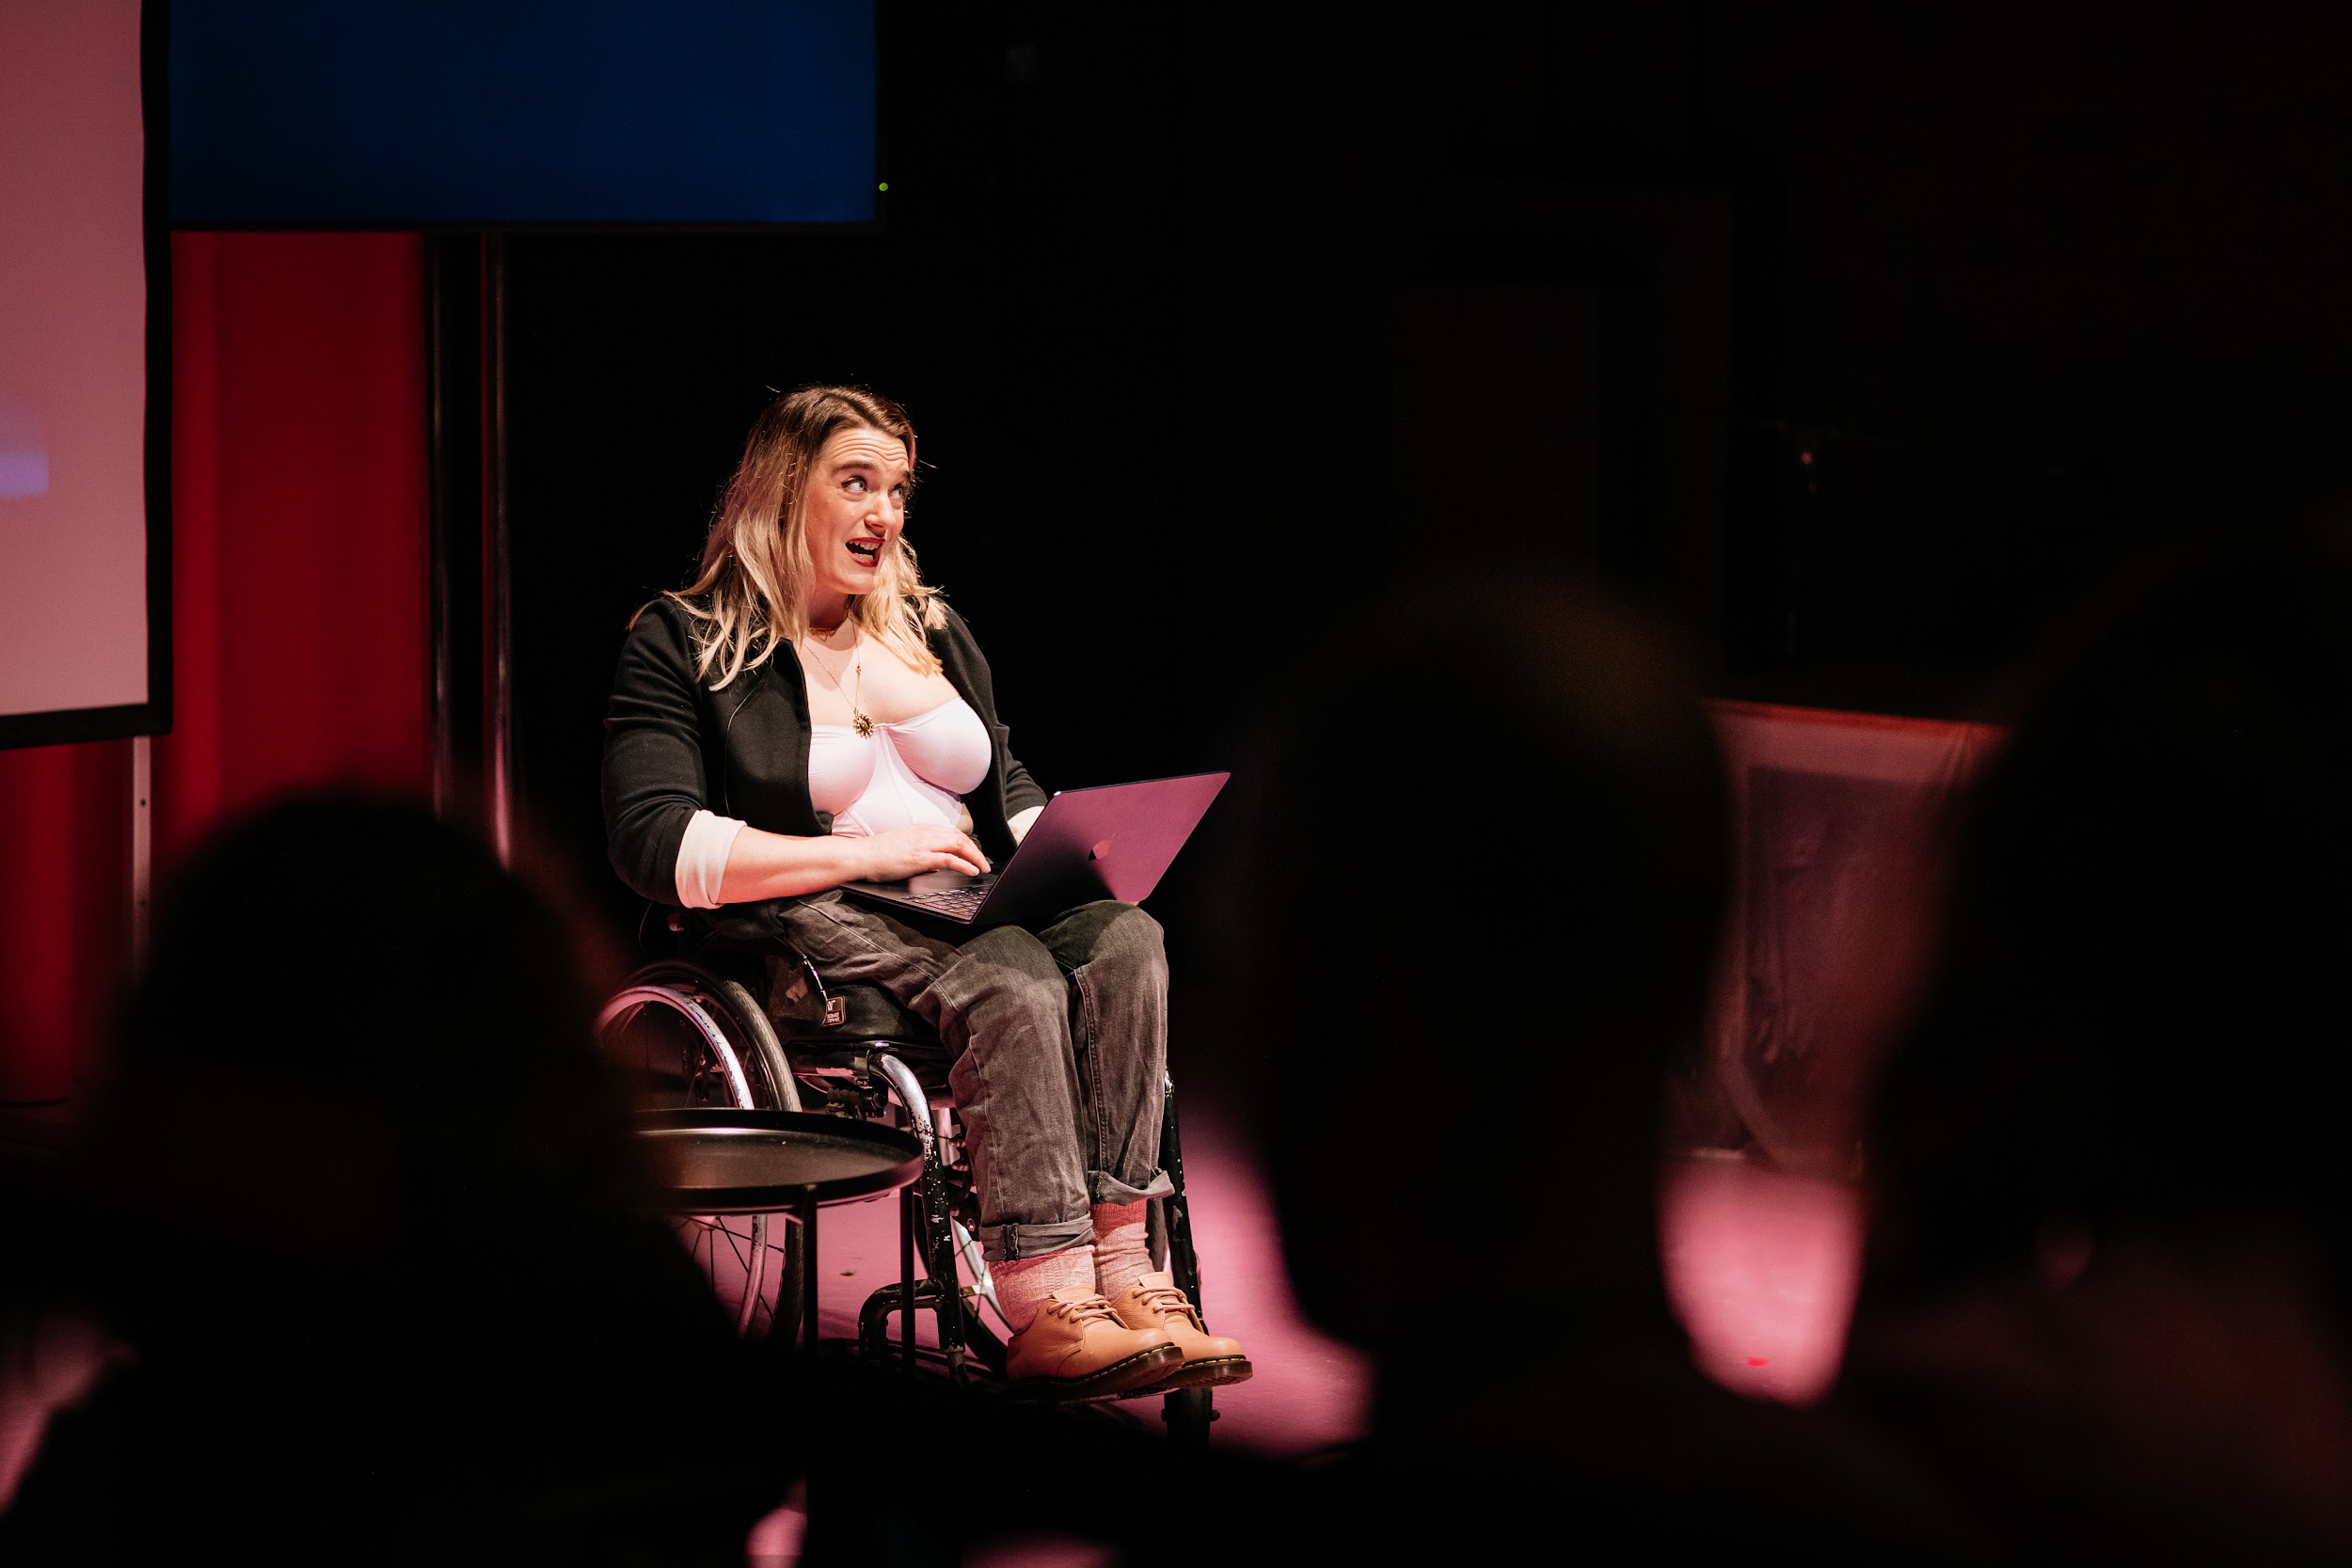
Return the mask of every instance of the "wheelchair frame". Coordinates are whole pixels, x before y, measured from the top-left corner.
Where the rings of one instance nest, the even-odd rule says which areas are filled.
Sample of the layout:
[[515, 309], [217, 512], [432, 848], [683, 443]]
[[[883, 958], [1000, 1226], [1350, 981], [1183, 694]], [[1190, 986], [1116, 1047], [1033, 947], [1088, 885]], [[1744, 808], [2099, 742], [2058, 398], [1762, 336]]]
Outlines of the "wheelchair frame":
[[[994, 1377], [1004, 1374], [1006, 1345], [979, 1315], [978, 1300], [993, 1300], [977, 1249], [957, 1216], [971, 1196], [953, 1107], [943, 1089], [927, 1084], [911, 1056], [936, 1069], [944, 1085], [945, 1053], [935, 1041], [851, 1027], [847, 996], [830, 988], [806, 957], [778, 943], [763, 949], [796, 970], [787, 990], [796, 1016], [775, 1020], [747, 986], [703, 960], [673, 958], [635, 972], [598, 1015], [600, 1039], [651, 1005], [677, 1014], [707, 1051], [717, 1081], [709, 1086], [733, 1108], [803, 1110], [899, 1120], [921, 1141], [923, 1175], [900, 1196], [901, 1277], [873, 1290], [859, 1311], [858, 1351], [878, 1361], [891, 1356], [890, 1318], [898, 1316], [898, 1355], [910, 1370], [920, 1364], [915, 1313], [932, 1311], [946, 1375], [964, 1382], [974, 1360]], [[1173, 1188], [1148, 1210], [1152, 1256], [1200, 1310], [1200, 1284], [1184, 1174], [1173, 1075], [1165, 1078], [1160, 1163]], [[782, 1248], [767, 1241], [773, 1216], [756, 1216], [748, 1255], [735, 1247], [748, 1280], [738, 1312], [739, 1331], [753, 1332], [762, 1302], [766, 1252], [777, 1251], [783, 1268], [769, 1332], [784, 1331], [795, 1264], [806, 1257], [791, 1226]], [[1163, 1419], [1178, 1441], [1204, 1443], [1216, 1416], [1212, 1387], [1175, 1389], [1164, 1395]], [[977, 1275], [973, 1286], [962, 1285], [959, 1259]], [[910, 1304], [904, 1281], [914, 1281]]]

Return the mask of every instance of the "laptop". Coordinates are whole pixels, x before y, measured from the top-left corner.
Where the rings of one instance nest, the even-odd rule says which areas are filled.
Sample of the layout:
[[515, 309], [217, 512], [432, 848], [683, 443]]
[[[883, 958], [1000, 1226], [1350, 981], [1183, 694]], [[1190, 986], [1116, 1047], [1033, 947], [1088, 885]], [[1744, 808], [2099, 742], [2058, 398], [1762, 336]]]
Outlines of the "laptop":
[[1052, 796], [1012, 856], [987, 876], [934, 871], [898, 881], [845, 883], [844, 891], [871, 902], [912, 909], [929, 916], [976, 927], [1016, 924], [1054, 916], [1084, 903], [1106, 898], [1135, 904], [1149, 896], [1231, 776], [1221, 772], [1061, 791]]

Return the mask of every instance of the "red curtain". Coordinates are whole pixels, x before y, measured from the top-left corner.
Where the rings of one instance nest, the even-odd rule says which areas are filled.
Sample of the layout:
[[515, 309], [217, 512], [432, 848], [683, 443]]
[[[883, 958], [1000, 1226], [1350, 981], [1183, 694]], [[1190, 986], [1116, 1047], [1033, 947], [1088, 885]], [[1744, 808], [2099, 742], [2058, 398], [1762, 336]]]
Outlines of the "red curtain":
[[[290, 789], [343, 782], [421, 791], [428, 781], [426, 437], [421, 241], [410, 234], [178, 234], [173, 241], [172, 472], [174, 732], [154, 743], [152, 820], [158, 877], [221, 819]], [[0, 1101], [63, 1099], [94, 1041], [127, 949], [128, 742], [0, 752]], [[314, 918], [332, 904], [332, 865], [322, 863], [317, 887], [287, 890], [287, 919]]]
[[414, 234], [178, 234], [174, 240], [175, 730], [156, 750], [157, 861], [165, 865], [222, 817], [290, 788], [344, 780], [392, 788], [424, 788], [428, 778], [426, 404], [421, 242]]
[[121, 741], [0, 752], [0, 1101], [51, 1101], [67, 1094], [75, 1063], [101, 1027], [127, 939], [127, 847], [129, 744]]

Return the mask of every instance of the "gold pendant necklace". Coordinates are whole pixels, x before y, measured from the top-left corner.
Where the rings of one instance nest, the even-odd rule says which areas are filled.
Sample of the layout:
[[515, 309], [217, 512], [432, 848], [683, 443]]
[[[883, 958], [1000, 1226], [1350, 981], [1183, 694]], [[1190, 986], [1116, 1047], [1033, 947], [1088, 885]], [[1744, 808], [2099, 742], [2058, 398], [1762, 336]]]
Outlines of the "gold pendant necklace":
[[[862, 737], [870, 736], [874, 726], [869, 717], [862, 711], [856, 699], [852, 697], [850, 705], [853, 717], [853, 729]], [[862, 654], [853, 675], [858, 692], [862, 695]]]
[[853, 649], [856, 657], [853, 671], [853, 687], [855, 695], [850, 696], [850, 703], [853, 718], [853, 729], [862, 737], [870, 736], [874, 727], [872, 721], [862, 709], [860, 703], [862, 696], [862, 639], [853, 635]]
[[[843, 696], [852, 714], [852, 728], [860, 737], [869, 737], [874, 728], [873, 721], [863, 711], [859, 700], [862, 696], [862, 638], [853, 641], [854, 660], [853, 669], [853, 685], [856, 695], [843, 689], [836, 674], [829, 668], [826, 672], [837, 693]], [[816, 628], [812, 627], [812, 634], [816, 635]]]

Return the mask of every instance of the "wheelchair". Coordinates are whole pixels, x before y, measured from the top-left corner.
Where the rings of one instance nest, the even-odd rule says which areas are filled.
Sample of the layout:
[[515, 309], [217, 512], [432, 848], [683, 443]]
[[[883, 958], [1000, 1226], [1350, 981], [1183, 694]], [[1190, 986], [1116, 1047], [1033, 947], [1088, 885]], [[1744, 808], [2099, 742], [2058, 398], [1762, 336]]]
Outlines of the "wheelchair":
[[[901, 1234], [922, 1266], [911, 1301], [897, 1279], [871, 1291], [860, 1312], [855, 1351], [879, 1362], [893, 1356], [892, 1320], [897, 1319], [897, 1356], [961, 1382], [1002, 1383], [1007, 1354], [1002, 1318], [976, 1236], [977, 1212], [960, 1122], [947, 1089], [948, 1053], [934, 1033], [879, 985], [829, 985], [807, 958], [779, 942], [700, 941], [678, 911], [671, 911], [667, 926], [681, 941], [682, 956], [655, 961], [632, 974], [598, 1014], [599, 1048], [631, 1079], [643, 1108], [784, 1109], [883, 1121], [914, 1133], [923, 1149], [922, 1176], [902, 1194]], [[744, 1335], [791, 1341], [797, 1332], [805, 1255], [798, 1227], [784, 1214], [677, 1219], [679, 1237]], [[1147, 1210], [1151, 1254], [1200, 1311], [1200, 1285], [1184, 1175], [1173, 1076], [1165, 1080], [1160, 1163], [1174, 1190]], [[1212, 1387], [1167, 1391], [1161, 1418], [1180, 1442], [1203, 1443], [1216, 1416]], [[938, 1346], [917, 1347], [916, 1313], [933, 1313]]]

